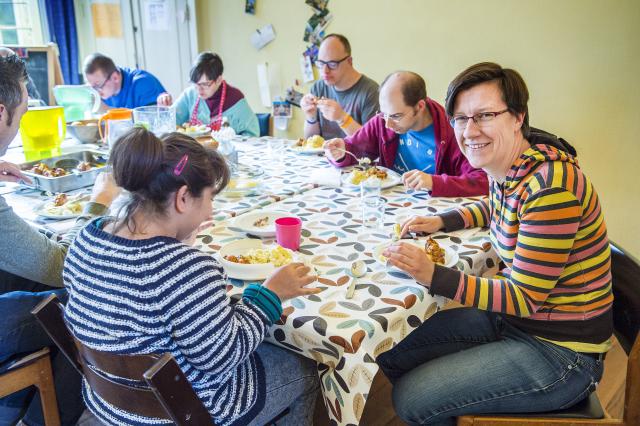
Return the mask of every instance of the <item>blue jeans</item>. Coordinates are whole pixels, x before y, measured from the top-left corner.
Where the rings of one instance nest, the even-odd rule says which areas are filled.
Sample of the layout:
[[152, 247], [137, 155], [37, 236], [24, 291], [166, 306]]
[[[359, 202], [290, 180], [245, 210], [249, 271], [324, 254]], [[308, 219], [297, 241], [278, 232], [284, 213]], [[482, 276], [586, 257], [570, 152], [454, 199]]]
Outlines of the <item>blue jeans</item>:
[[415, 330], [394, 348], [378, 356], [377, 363], [393, 384], [393, 403], [399, 417], [411, 425], [455, 425], [455, 417], [466, 414], [537, 412], [551, 411], [568, 407], [587, 397], [595, 388], [603, 373], [602, 361], [536, 338], [507, 323], [501, 315], [470, 308], [459, 308], [439, 312]]
[[[0, 270], [0, 312], [2, 316], [2, 326], [0, 326], [0, 373], [12, 359], [47, 347], [51, 347], [51, 357], [57, 401], [63, 425], [74, 425], [84, 410], [84, 406], [80, 391], [80, 376], [51, 340], [30, 311], [53, 292], [64, 302], [68, 297], [65, 289], [52, 290], [51, 287], [28, 280]], [[0, 426], [14, 425], [21, 417], [26, 424], [31, 426], [44, 424], [39, 393], [32, 387], [0, 399]]]
[[274, 345], [264, 342], [256, 350], [264, 366], [266, 375], [266, 399], [264, 408], [249, 425], [262, 426], [275, 417], [288, 407], [291, 412], [276, 423], [279, 425], [294, 425], [299, 426], [312, 425], [316, 398], [319, 387], [319, 382], [316, 362]]

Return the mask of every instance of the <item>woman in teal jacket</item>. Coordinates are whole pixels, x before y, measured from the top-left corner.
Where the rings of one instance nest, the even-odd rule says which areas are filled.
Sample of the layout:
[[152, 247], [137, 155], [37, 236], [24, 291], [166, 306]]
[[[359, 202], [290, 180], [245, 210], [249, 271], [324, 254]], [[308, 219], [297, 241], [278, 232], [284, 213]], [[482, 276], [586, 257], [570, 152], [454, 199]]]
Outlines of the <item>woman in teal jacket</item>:
[[[205, 124], [213, 130], [219, 130], [224, 117], [237, 134], [249, 136], [259, 136], [259, 127], [256, 115], [251, 109], [242, 92], [238, 89], [228, 84], [223, 77], [223, 66], [221, 58], [217, 54], [209, 52], [203, 52], [197, 58], [190, 72], [190, 79], [193, 85], [184, 90], [176, 102], [176, 120], [178, 124], [188, 123], [192, 125]], [[162, 93], [157, 100], [158, 105], [170, 106], [173, 102], [172, 96], [168, 93]]]

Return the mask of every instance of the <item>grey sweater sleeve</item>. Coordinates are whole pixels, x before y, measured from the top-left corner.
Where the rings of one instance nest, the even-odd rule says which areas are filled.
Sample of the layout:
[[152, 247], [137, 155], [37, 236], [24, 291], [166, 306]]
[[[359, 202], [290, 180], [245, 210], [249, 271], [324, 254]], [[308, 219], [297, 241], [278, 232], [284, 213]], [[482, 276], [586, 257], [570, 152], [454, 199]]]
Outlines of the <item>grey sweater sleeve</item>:
[[0, 196], [0, 254], [2, 261], [2, 269], [13, 274], [54, 287], [63, 287], [62, 270], [67, 249], [79, 231], [92, 217], [105, 214], [107, 207], [97, 203], [87, 203], [82, 215], [77, 220], [75, 225], [59, 243], [48, 238], [20, 218], [6, 202], [4, 197]]

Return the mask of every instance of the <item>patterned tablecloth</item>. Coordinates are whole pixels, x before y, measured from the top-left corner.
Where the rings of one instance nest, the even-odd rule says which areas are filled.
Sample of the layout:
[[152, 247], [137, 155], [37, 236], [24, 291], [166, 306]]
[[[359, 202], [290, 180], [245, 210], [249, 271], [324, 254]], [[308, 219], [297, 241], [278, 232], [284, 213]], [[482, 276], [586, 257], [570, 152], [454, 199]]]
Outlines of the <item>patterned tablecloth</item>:
[[[299, 297], [285, 302], [283, 316], [273, 328], [268, 339], [272, 342], [317, 361], [325, 403], [330, 417], [335, 424], [358, 424], [374, 377], [378, 369], [375, 360], [379, 354], [389, 349], [440, 308], [444, 302], [443, 298], [430, 296], [425, 288], [400, 271], [388, 268], [373, 256], [373, 251], [378, 245], [388, 242], [393, 225], [413, 215], [442, 212], [474, 200], [466, 198], [431, 198], [424, 192], [406, 193], [403, 187], [399, 186], [382, 192], [387, 201], [384, 227], [380, 229], [364, 228], [361, 223], [361, 209], [359, 193], [351, 189], [320, 187], [288, 198], [269, 207], [287, 211], [303, 220], [303, 237], [299, 253], [316, 268], [320, 278], [315, 284], [323, 292], [307, 297]], [[468, 273], [481, 274], [495, 268], [497, 256], [491, 248], [486, 230], [474, 229], [448, 234], [438, 233], [433, 236], [449, 253], [449, 257], [456, 267]], [[233, 227], [233, 221], [223, 221], [198, 238], [202, 250], [216, 253], [224, 244], [247, 236]], [[363, 260], [368, 266], [367, 274], [357, 280], [355, 296], [349, 300], [344, 297], [351, 278], [348, 272], [351, 262]], [[232, 297], [239, 298], [246, 282], [230, 279], [229, 290]], [[265, 239], [266, 245], [274, 240]]]
[[[298, 253], [318, 271], [319, 277], [315, 285], [323, 291], [313, 296], [295, 298], [284, 303], [284, 315], [272, 329], [268, 340], [317, 361], [326, 406], [333, 424], [357, 424], [362, 414], [372, 381], [377, 371], [376, 357], [396, 344], [443, 305], [444, 298], [430, 296], [427, 290], [402, 272], [388, 268], [373, 256], [374, 249], [389, 240], [393, 224], [417, 214], [429, 214], [443, 212], [474, 200], [467, 198], [432, 198], [425, 192], [405, 191], [401, 185], [383, 191], [386, 207], [384, 226], [379, 229], [363, 228], [359, 192], [350, 188], [317, 186], [335, 171], [322, 156], [304, 155], [286, 149], [278, 162], [270, 156], [264, 138], [235, 143], [241, 165], [261, 168], [265, 172], [258, 178], [262, 188], [256, 195], [239, 198], [220, 194], [213, 201], [215, 226], [197, 238], [203, 251], [215, 253], [227, 242], [247, 237], [233, 226], [233, 217], [265, 207], [287, 211], [303, 220], [303, 240]], [[459, 269], [472, 274], [483, 274], [495, 268], [497, 257], [490, 245], [487, 230], [474, 229], [448, 234], [439, 233], [433, 236], [448, 252], [448, 258]], [[39, 191], [22, 191], [8, 185], [2, 191], [7, 201], [22, 217], [39, 227], [58, 233], [64, 232], [73, 226], [74, 220], [51, 221], [40, 218], [34, 213], [33, 207], [51, 197]], [[355, 296], [349, 300], [344, 297], [351, 278], [348, 273], [351, 263], [357, 260], [363, 260], [368, 268], [367, 275], [357, 279]], [[232, 298], [239, 298], [246, 282], [230, 279], [228, 288]]]

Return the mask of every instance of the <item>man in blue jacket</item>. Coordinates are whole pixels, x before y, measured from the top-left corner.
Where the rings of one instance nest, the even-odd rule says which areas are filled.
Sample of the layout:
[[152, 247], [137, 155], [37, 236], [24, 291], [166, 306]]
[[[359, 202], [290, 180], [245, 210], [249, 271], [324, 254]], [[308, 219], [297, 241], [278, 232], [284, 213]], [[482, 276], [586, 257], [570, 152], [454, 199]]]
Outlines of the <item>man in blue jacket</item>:
[[139, 69], [134, 69], [123, 67], [117, 67], [111, 58], [99, 53], [90, 54], [85, 60], [83, 68], [85, 79], [89, 85], [97, 91], [108, 108], [133, 108], [150, 105], [155, 105], [157, 97], [166, 91], [158, 79], [149, 72]]

